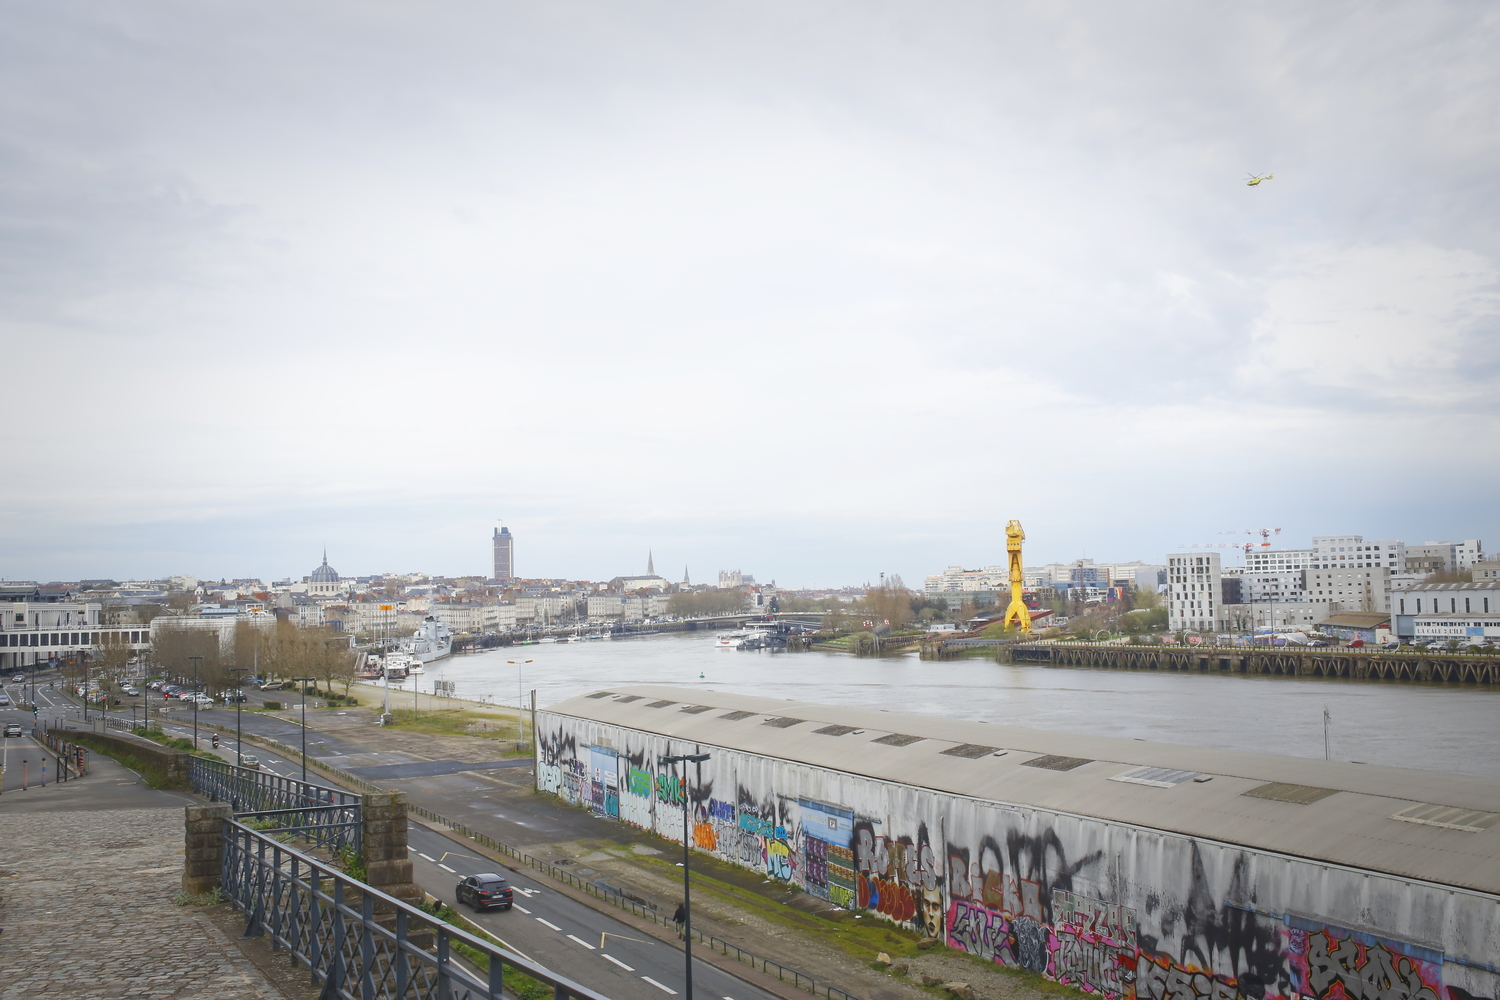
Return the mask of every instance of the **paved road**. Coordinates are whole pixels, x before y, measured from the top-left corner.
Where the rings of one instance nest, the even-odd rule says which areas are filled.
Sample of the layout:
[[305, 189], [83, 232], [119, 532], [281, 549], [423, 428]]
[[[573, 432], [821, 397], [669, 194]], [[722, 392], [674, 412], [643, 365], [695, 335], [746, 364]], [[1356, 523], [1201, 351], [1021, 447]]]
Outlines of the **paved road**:
[[[413, 825], [410, 835], [410, 850], [418, 883], [427, 891], [453, 906], [455, 885], [466, 875], [498, 871], [515, 890], [515, 908], [509, 912], [493, 911], [464, 914], [519, 953], [549, 967], [563, 970], [578, 982], [613, 997], [655, 1000], [685, 992], [685, 967], [681, 952], [556, 890], [554, 885], [523, 872], [510, 872], [493, 861], [466, 853], [466, 847], [435, 831]], [[694, 961], [694, 993], [715, 1000], [776, 1000], [773, 996], [703, 962]]]

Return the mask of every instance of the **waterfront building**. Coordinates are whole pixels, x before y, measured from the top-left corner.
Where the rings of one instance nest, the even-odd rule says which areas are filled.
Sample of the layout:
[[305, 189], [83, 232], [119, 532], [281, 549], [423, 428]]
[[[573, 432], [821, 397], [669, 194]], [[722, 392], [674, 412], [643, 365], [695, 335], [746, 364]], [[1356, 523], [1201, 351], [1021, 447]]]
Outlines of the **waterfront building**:
[[1375, 612], [1345, 612], [1332, 614], [1316, 624], [1319, 630], [1346, 641], [1360, 641], [1370, 644], [1385, 642], [1391, 639], [1390, 614]]
[[235, 631], [238, 625], [242, 623], [263, 631], [274, 630], [276, 616], [263, 610], [240, 612], [231, 609], [229, 613], [220, 613], [189, 615], [162, 615], [153, 619], [149, 631], [150, 640], [154, 648], [165, 632], [199, 632], [213, 634], [217, 639], [221, 656], [227, 657], [233, 655]]
[[1242, 632], [1263, 630], [1286, 631], [1306, 631], [1317, 627], [1317, 623], [1331, 613], [1331, 605], [1325, 601], [1303, 601], [1292, 602], [1265, 602], [1225, 605], [1222, 609], [1225, 631]]
[[1306, 572], [1305, 592], [1308, 600], [1329, 602], [1335, 610], [1389, 614], [1392, 573], [1388, 567], [1371, 565], [1367, 568], [1342, 567], [1335, 569], [1316, 569]]
[[[1461, 1000], [1500, 995], [1495, 946], [1500, 930], [1500, 780], [1063, 732], [691, 689], [634, 685], [577, 696], [538, 712], [536, 787], [605, 818], [648, 830], [840, 907], [997, 964], [1030, 970], [1098, 997], [1185, 1000]], [[679, 766], [650, 763], [682, 753], [703, 753], [707, 760]]]
[[1394, 633], [1403, 640], [1426, 639], [1456, 639], [1469, 642], [1500, 641], [1500, 580], [1462, 583], [1419, 583], [1392, 592], [1392, 620]]
[[506, 584], [515, 578], [514, 565], [514, 537], [501, 522], [494, 530], [492, 541], [493, 549], [493, 579]]
[[1224, 631], [1230, 628], [1222, 613], [1220, 557], [1217, 552], [1174, 553], [1167, 557], [1167, 590], [1168, 625], [1171, 630]]

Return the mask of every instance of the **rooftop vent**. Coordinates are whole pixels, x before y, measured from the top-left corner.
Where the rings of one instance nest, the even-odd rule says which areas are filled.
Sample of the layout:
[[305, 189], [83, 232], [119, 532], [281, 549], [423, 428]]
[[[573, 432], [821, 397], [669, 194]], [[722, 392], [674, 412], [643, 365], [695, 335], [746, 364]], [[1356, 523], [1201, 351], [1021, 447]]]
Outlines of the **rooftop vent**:
[[758, 713], [737, 710], [729, 712], [719, 717], [722, 721], [738, 721], [752, 717]]
[[1481, 832], [1500, 822], [1500, 814], [1422, 803], [1401, 810], [1388, 818], [1396, 820], [1432, 826], [1469, 833]]
[[832, 736], [842, 736], [859, 731], [854, 727], [838, 725], [829, 725], [814, 731], [814, 733]]
[[779, 728], [790, 728], [807, 720], [788, 717], [770, 718], [762, 724], [768, 726]]
[[944, 755], [973, 759], [977, 759], [995, 753], [1000, 748], [973, 744], [962, 744], [940, 751]]
[[614, 692], [604, 691], [600, 691], [588, 695], [587, 697], [593, 699], [600, 699], [611, 696]]
[[1111, 777], [1107, 780], [1140, 784], [1155, 787], [1169, 788], [1200, 777], [1197, 772], [1157, 767], [1141, 767]]
[[642, 699], [643, 696], [633, 695], [622, 695], [617, 697], [617, 702], [627, 704]]
[[677, 703], [672, 700], [660, 700], [649, 703], [646, 707], [655, 708], [663, 708]]
[[1089, 759], [1072, 757], [1060, 755], [1045, 755], [1021, 763], [1026, 766], [1059, 771], [1069, 771], [1092, 761]]
[[876, 739], [870, 742], [881, 744], [900, 747], [907, 746], [925, 739], [921, 737], [895, 733]]
[[1283, 782], [1269, 782], [1241, 793], [1246, 796], [1299, 804], [1310, 804], [1334, 794], [1338, 790]]
[[714, 706], [702, 705], [689, 705], [681, 707], [680, 711], [684, 713], [693, 714], [699, 714], [709, 710]]

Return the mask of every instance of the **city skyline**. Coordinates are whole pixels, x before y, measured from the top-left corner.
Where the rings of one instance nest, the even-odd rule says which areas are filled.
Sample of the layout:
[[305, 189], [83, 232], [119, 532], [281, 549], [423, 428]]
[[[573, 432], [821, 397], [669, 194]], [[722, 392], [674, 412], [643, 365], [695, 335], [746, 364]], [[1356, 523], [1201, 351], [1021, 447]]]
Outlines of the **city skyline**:
[[0, 29], [6, 186], [0, 192], [0, 310], [13, 444], [0, 485], [0, 577], [44, 579], [299, 567], [326, 542], [342, 564], [483, 573], [493, 560], [474, 540], [498, 510], [526, 532], [522, 571], [576, 579], [635, 566], [650, 547], [669, 565], [750, 566], [761, 577], [821, 587], [1001, 560], [1006, 519], [1026, 524], [1028, 560], [1153, 558], [1234, 528], [1279, 525], [1296, 538], [1349, 530], [1384, 538], [1498, 538], [1500, 252], [1496, 46], [1500, 23], [1475, 6], [999, 7], [940, 1], [915, 18], [853, 4], [534, 8], [457, 4], [438, 12], [325, 2], [310, 8], [18, 6]]

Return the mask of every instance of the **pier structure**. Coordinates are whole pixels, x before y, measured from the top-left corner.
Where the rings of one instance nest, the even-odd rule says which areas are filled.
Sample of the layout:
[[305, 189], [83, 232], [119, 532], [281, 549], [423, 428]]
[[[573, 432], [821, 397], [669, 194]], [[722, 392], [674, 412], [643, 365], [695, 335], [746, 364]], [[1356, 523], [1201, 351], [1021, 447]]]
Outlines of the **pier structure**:
[[1162, 646], [1050, 641], [999, 645], [996, 657], [1003, 662], [1075, 667], [1246, 674], [1468, 684], [1500, 684], [1500, 655], [1420, 650], [1401, 651], [1281, 646]]

